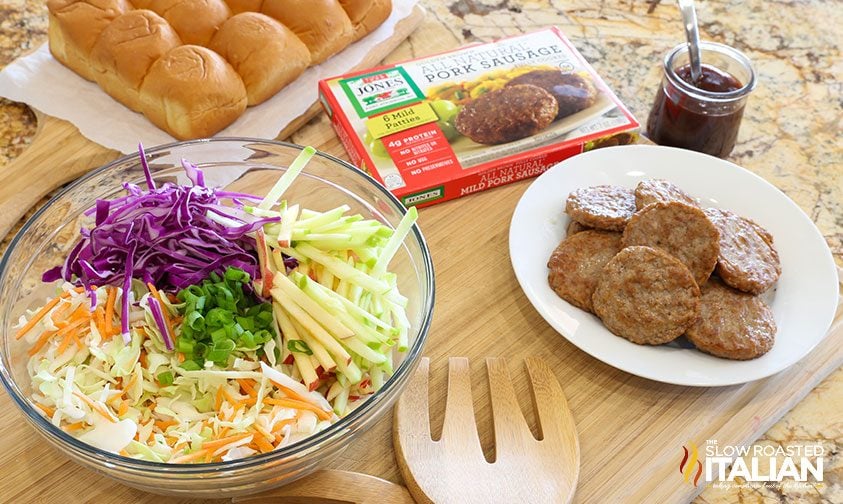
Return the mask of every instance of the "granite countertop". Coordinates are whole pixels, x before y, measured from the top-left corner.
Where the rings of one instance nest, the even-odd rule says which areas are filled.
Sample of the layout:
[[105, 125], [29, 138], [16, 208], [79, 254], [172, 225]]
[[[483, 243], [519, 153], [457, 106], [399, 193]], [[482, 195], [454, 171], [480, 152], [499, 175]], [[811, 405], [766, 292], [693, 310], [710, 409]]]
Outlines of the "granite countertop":
[[[839, 28], [843, 22], [839, 1], [748, 0], [741, 2], [697, 2], [702, 38], [732, 45], [752, 58], [760, 82], [747, 107], [738, 143], [730, 159], [764, 177], [785, 192], [811, 217], [825, 236], [838, 264], [843, 266], [843, 151], [839, 138], [843, 120], [843, 86], [838, 78], [843, 74]], [[439, 40], [443, 48], [534, 30], [553, 24], [561, 28], [639, 119], [645, 120], [660, 78], [660, 60], [682, 37], [678, 10], [673, 2], [647, 1], [467, 0], [421, 0], [430, 13], [421, 30], [427, 30], [426, 39]], [[784, 446], [821, 442], [826, 452], [824, 481], [805, 488], [706, 488], [695, 503], [843, 502], [843, 369], [836, 370], [756, 443], [763, 445]], [[0, 68], [41, 44], [46, 38], [46, 8], [41, 0], [22, 0], [0, 3]], [[26, 106], [0, 99], [0, 170], [26, 148], [37, 130], [34, 115]], [[431, 53], [432, 49], [414, 44], [413, 36], [397, 50], [399, 59]]]

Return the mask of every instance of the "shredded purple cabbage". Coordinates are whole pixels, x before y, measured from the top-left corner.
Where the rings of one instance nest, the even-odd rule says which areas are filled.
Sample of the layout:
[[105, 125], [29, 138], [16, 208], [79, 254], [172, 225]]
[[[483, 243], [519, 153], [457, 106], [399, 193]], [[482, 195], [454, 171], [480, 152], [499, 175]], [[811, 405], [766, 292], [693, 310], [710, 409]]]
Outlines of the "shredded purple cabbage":
[[[147, 164], [143, 148], [139, 145], [139, 154], [148, 189], [144, 190], [136, 184], [123, 183], [128, 195], [112, 200], [99, 200], [87, 214], [95, 216], [95, 226], [81, 229], [81, 238], [62, 265], [46, 271], [41, 277], [45, 283], [61, 279], [87, 287], [109, 285], [122, 286], [125, 292], [129, 292], [132, 278], [156, 285], [160, 290], [175, 291], [200, 282], [214, 272], [222, 274], [229, 265], [240, 268], [256, 279], [260, 277], [255, 240], [247, 235], [269, 222], [277, 222], [279, 218], [257, 218], [237, 208], [222, 205], [220, 199], [260, 199], [254, 196], [215, 190], [204, 185], [204, 175], [198, 167], [186, 161], [182, 163], [193, 186], [184, 186], [166, 183], [156, 188]], [[128, 296], [123, 296], [123, 339], [128, 339]]]
[[174, 349], [173, 338], [170, 333], [169, 328], [164, 319], [161, 305], [156, 298], [150, 296], [148, 299], [150, 310], [161, 335], [166, 348], [169, 352]]
[[95, 312], [97, 303], [97, 298], [96, 289], [91, 286], [88, 290], [90, 301], [90, 311], [91, 313]]

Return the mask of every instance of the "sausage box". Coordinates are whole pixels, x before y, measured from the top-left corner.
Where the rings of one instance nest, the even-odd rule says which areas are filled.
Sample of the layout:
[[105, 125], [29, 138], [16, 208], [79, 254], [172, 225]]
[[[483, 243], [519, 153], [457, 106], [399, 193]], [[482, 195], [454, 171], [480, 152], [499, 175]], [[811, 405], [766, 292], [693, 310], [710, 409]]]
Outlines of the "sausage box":
[[353, 164], [371, 175], [400, 198], [405, 205], [427, 206], [538, 175], [559, 161], [594, 148], [635, 142], [640, 124], [557, 27], [536, 32], [510, 37], [490, 43], [471, 45], [453, 51], [322, 80], [319, 84], [320, 101]]

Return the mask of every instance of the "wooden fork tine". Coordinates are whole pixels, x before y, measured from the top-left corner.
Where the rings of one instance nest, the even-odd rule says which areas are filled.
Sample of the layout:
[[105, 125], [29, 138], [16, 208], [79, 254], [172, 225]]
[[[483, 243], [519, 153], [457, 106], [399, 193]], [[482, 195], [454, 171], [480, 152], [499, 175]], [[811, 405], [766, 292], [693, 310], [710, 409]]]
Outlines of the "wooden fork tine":
[[394, 410], [395, 433], [406, 433], [411, 436], [416, 436], [426, 442], [432, 440], [431, 436], [429, 414], [429, 358], [423, 357], [401, 396]]
[[442, 438], [443, 443], [448, 444], [452, 443], [468, 447], [473, 451], [483, 456], [476, 425], [472, 396], [469, 359], [460, 357], [450, 357], [449, 365], [448, 388]]
[[496, 461], [508, 453], [518, 455], [523, 453], [523, 445], [528, 441], [533, 439], [532, 434], [520, 408], [505, 359], [501, 358], [487, 358], [486, 363], [490, 388], [496, 451]]
[[539, 427], [542, 439], [547, 441], [549, 437], [563, 438], [554, 440], [575, 453], [568, 453], [569, 456], [575, 456], [578, 464], [579, 454], [578, 439], [574, 422], [561, 386], [552, 371], [542, 359], [536, 358], [527, 358], [526, 363], [532, 386], [534, 406], [539, 422]]

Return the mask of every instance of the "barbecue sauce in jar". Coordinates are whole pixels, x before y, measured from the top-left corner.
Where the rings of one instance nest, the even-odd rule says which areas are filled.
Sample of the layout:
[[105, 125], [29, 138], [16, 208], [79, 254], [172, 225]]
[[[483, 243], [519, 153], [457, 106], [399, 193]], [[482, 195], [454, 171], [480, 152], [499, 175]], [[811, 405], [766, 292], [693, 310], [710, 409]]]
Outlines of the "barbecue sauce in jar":
[[[720, 157], [727, 157], [734, 148], [748, 95], [755, 85], [754, 74], [745, 56], [725, 46], [721, 46], [744, 57], [749, 81], [741, 82], [738, 77], [711, 64], [703, 63], [701, 76], [698, 82], [692, 81], [689, 63], [674, 68], [674, 56], [683, 46], [679, 46], [665, 60], [665, 74], [651, 110], [647, 126], [647, 134], [656, 144], [684, 148]], [[703, 60], [706, 60], [705, 45], [720, 46], [720, 44], [703, 43]], [[710, 59], [718, 60], [718, 54], [712, 54]]]

